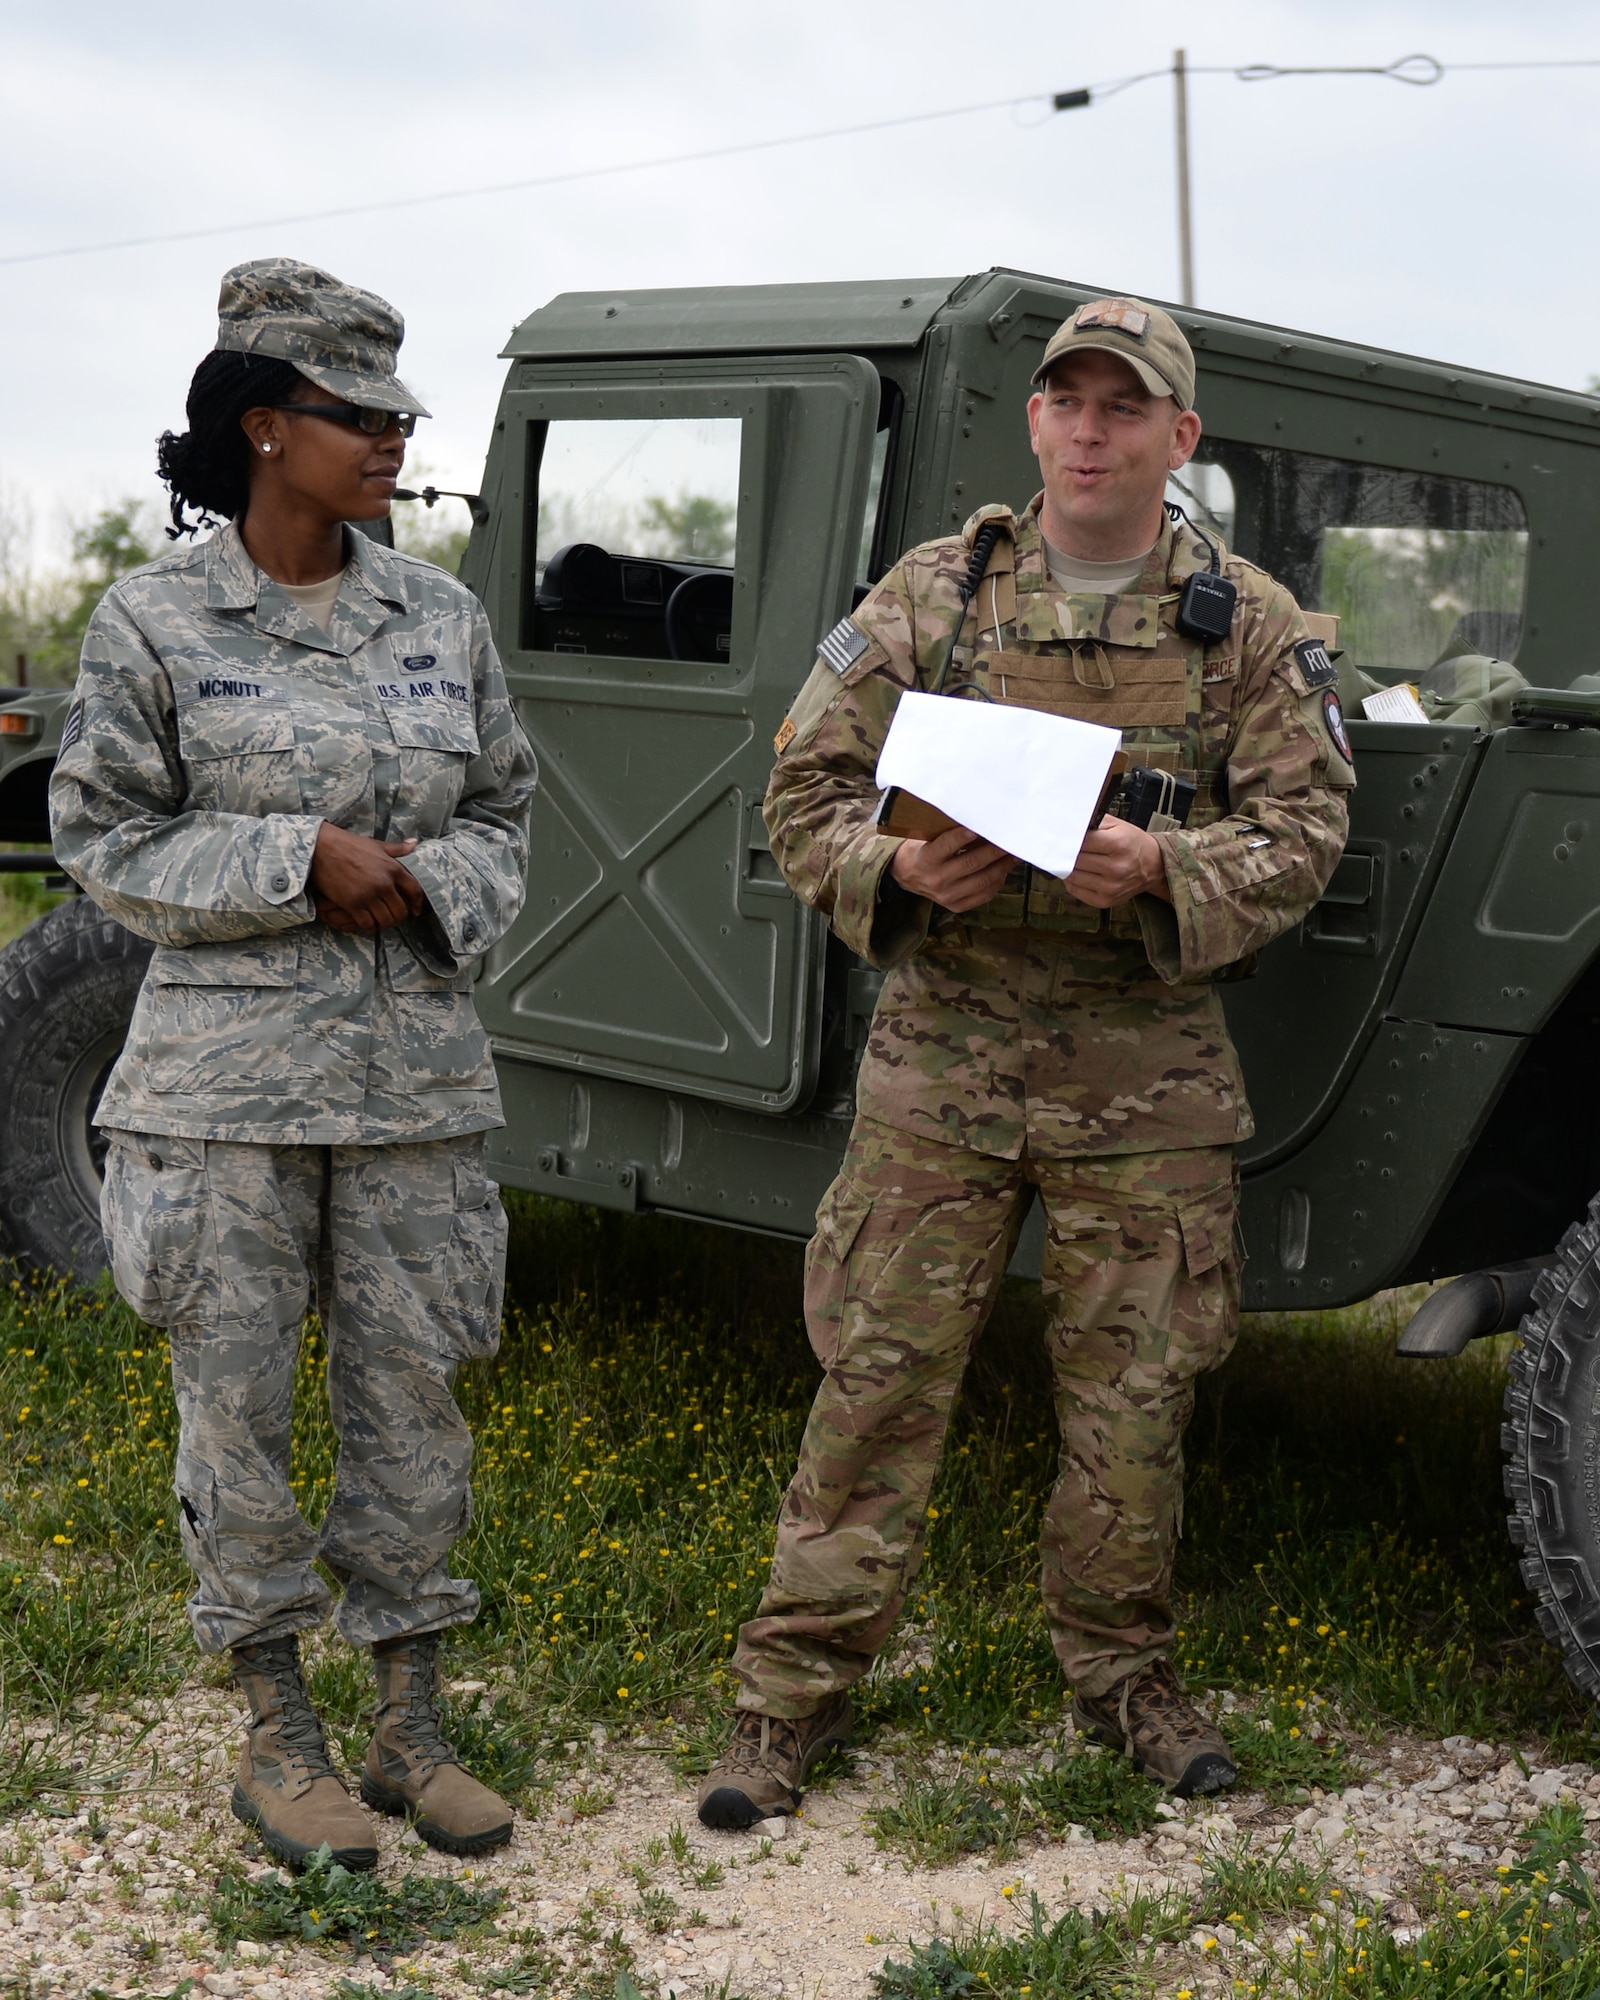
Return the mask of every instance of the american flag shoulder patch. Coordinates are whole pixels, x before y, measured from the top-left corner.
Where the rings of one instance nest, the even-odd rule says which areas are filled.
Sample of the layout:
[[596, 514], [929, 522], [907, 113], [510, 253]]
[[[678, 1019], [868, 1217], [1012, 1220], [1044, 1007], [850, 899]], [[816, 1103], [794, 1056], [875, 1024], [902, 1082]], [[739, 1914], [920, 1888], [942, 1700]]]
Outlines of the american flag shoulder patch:
[[76, 743], [82, 733], [83, 711], [82, 701], [74, 701], [62, 730], [58, 754], [66, 752]]
[[818, 651], [821, 658], [835, 674], [843, 676], [868, 648], [871, 641], [849, 617], [845, 617], [819, 642]]

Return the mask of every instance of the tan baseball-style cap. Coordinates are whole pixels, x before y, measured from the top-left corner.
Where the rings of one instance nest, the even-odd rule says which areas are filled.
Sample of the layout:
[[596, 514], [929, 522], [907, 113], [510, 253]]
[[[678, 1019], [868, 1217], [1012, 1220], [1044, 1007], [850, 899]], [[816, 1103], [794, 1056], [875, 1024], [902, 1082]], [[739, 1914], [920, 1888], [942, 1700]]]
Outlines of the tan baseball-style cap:
[[396, 374], [397, 353], [404, 334], [404, 318], [381, 297], [338, 280], [325, 271], [289, 258], [262, 258], [234, 267], [225, 274], [220, 291], [217, 349], [265, 355], [290, 362], [303, 376], [356, 406], [428, 417], [429, 412]]
[[1153, 396], [1172, 396], [1181, 410], [1194, 407], [1195, 363], [1190, 344], [1172, 317], [1160, 308], [1134, 298], [1109, 298], [1086, 303], [1052, 335], [1032, 382], [1040, 384], [1054, 364], [1069, 354], [1087, 349], [1115, 354], [1128, 362]]

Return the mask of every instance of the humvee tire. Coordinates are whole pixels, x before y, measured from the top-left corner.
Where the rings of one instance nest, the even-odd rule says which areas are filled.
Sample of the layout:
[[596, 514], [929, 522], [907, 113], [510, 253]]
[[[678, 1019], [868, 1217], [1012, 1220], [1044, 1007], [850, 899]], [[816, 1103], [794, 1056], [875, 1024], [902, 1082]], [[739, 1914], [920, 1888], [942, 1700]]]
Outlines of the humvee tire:
[[1562, 1648], [1567, 1675], [1589, 1697], [1600, 1700], [1600, 1510], [1594, 1506], [1593, 1469], [1600, 1460], [1600, 1198], [1596, 1196], [1584, 1221], [1569, 1228], [1558, 1245], [1556, 1262], [1536, 1280], [1533, 1308], [1521, 1323], [1519, 1348], [1511, 1359], [1501, 1443], [1510, 1458], [1504, 1472], [1505, 1491], [1515, 1507], [1507, 1523], [1513, 1543], [1521, 1549], [1520, 1571], [1534, 1595], [1536, 1620], [1547, 1637]]
[[77, 897], [49, 912], [0, 953], [0, 1233], [10, 1253], [88, 1282], [106, 1265], [98, 1216], [105, 1142], [91, 1124], [105, 1081], [123, 1043], [152, 947], [109, 918], [87, 897]]

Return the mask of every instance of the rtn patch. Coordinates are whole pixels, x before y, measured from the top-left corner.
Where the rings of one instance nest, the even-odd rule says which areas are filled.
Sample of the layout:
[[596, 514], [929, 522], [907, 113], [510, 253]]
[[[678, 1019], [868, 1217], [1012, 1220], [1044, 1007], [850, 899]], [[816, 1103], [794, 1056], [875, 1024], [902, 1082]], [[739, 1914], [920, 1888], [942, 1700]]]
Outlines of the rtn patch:
[[1314, 690], [1336, 684], [1338, 677], [1337, 670], [1327, 652], [1323, 641], [1308, 639], [1295, 644], [1293, 651], [1308, 689]]

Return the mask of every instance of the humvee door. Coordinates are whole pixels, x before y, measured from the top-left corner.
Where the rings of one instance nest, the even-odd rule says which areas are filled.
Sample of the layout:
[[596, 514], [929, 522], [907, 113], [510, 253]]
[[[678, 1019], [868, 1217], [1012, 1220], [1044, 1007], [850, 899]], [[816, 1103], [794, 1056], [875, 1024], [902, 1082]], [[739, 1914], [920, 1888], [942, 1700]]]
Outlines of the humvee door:
[[820, 921], [790, 894], [770, 853], [760, 813], [776, 730], [811, 664], [810, 647], [851, 605], [879, 411], [879, 376], [864, 358], [840, 355], [650, 362], [516, 363], [503, 404], [485, 492], [499, 526], [481, 585], [499, 637], [512, 693], [539, 761], [526, 912], [486, 962], [477, 1001], [498, 1053], [777, 1112], [802, 1104], [814, 1088], [824, 933]]

